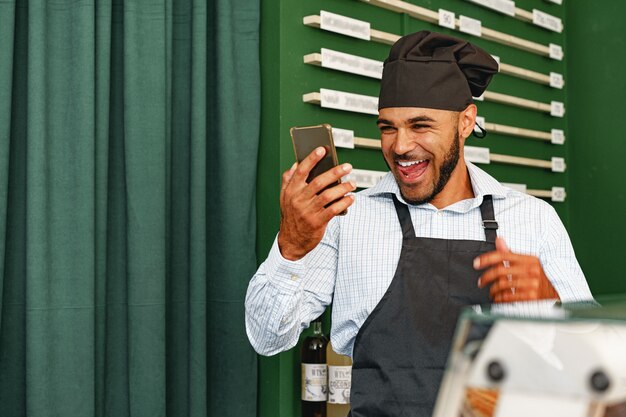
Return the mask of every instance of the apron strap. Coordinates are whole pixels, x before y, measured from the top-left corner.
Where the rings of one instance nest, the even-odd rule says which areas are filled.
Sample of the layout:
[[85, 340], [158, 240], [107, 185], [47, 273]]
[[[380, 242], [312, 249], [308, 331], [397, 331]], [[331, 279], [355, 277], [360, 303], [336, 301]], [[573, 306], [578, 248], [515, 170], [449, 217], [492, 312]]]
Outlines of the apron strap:
[[[485, 195], [482, 203], [480, 206], [483, 227], [485, 231], [486, 241], [494, 244], [497, 236], [496, 230], [498, 229], [498, 224], [495, 218], [492, 197], [491, 195]], [[393, 200], [402, 230], [403, 236], [405, 238], [414, 238], [416, 235], [415, 231], [407, 205], [400, 202], [395, 194], [392, 194]]]
[[496, 231], [498, 228], [498, 224], [495, 218], [492, 197], [491, 195], [485, 195], [482, 204], [480, 205], [481, 215], [483, 223], [483, 227], [485, 231], [486, 241], [490, 243], [495, 243], [496, 238], [497, 234]]
[[400, 202], [395, 194], [393, 194], [393, 200], [402, 230], [403, 236], [405, 238], [415, 238], [416, 234], [407, 205]]

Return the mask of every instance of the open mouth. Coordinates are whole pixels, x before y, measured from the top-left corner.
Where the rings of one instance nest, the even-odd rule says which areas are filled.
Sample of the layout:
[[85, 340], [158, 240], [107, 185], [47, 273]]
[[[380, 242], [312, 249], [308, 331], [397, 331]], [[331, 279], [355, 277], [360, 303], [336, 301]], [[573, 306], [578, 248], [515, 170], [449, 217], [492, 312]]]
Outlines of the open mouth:
[[429, 159], [422, 159], [424, 160], [402, 161], [396, 161], [396, 163], [398, 170], [403, 177], [405, 179], [409, 181], [416, 180], [423, 175], [427, 168], [429, 164]]

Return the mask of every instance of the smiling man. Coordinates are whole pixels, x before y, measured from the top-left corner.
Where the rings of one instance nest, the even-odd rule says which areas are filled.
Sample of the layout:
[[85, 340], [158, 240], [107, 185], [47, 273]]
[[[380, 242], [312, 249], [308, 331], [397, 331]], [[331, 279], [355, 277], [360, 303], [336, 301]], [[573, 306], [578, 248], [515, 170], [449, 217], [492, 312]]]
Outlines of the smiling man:
[[[462, 157], [465, 142], [475, 129], [476, 109], [471, 96], [481, 96], [497, 69], [497, 64], [488, 53], [463, 40], [424, 31], [402, 37], [393, 47], [383, 69], [377, 123], [381, 133], [382, 152], [390, 171], [375, 187], [350, 196], [355, 187], [351, 182], [325, 189], [352, 169], [349, 164], [339, 166], [306, 183], [307, 174], [325, 154], [321, 148], [284, 174], [280, 200], [282, 218], [279, 233], [270, 254], [250, 282], [246, 299], [246, 326], [249, 339], [258, 353], [269, 355], [294, 347], [302, 330], [333, 301], [331, 340], [336, 351], [353, 357], [352, 417], [431, 416], [460, 309], [466, 305], [544, 299], [580, 301], [592, 298], [563, 225], [550, 204], [505, 187]], [[350, 206], [347, 216], [337, 215]]]
[[[401, 194], [407, 203], [416, 205], [430, 203], [437, 207], [444, 207], [453, 202], [469, 198], [473, 196], [465, 164], [460, 157], [459, 123], [464, 123], [466, 129], [475, 123], [476, 107], [472, 104], [464, 114], [441, 110], [422, 108], [401, 107], [381, 109], [378, 124], [381, 134], [381, 142], [384, 157], [398, 183]], [[451, 182], [446, 194], [441, 193], [452, 177]]]

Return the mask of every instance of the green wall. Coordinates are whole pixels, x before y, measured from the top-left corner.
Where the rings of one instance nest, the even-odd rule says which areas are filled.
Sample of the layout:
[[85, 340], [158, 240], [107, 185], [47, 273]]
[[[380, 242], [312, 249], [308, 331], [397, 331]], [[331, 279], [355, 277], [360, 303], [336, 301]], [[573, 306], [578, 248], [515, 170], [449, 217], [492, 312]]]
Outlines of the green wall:
[[608, 0], [600, 2], [591, 2], [580, 0], [569, 0], [567, 10], [567, 32], [569, 85], [568, 89], [570, 158], [572, 169], [569, 174], [572, 191], [570, 203], [570, 231], [577, 256], [588, 279], [594, 294], [626, 293], [626, 278], [621, 260], [626, 252], [626, 194], [625, 173], [626, 142], [623, 135], [626, 130], [626, 34], [624, 30], [624, 18], [626, 14], [626, 2], [619, 0]]
[[[279, 220], [278, 199], [282, 172], [294, 163], [293, 151], [289, 136], [289, 127], [323, 123], [354, 130], [357, 137], [379, 138], [374, 116], [326, 109], [301, 102], [303, 94], [327, 88], [377, 97], [379, 81], [373, 79], [303, 64], [303, 55], [318, 52], [324, 47], [373, 59], [385, 60], [390, 46], [343, 36], [302, 25], [302, 18], [324, 10], [371, 22], [372, 28], [401, 35], [424, 29], [438, 31], [469, 39], [507, 63], [546, 74], [552, 71], [565, 75], [566, 89], [560, 90], [501, 74], [494, 79], [488, 90], [547, 103], [553, 100], [566, 102], [566, 118], [559, 119], [543, 113], [487, 102], [478, 102], [479, 114], [490, 122], [545, 131], [555, 128], [565, 129], [568, 139], [564, 147], [534, 140], [491, 133], [486, 139], [468, 139], [468, 145], [489, 147], [492, 152], [548, 160], [553, 156], [565, 157], [569, 167], [566, 173], [555, 173], [542, 169], [496, 164], [480, 166], [502, 181], [527, 184], [529, 188], [549, 189], [553, 186], [564, 186], [569, 194], [566, 202], [553, 204], [564, 222], [569, 225], [573, 205], [579, 188], [570, 189], [570, 178], [575, 165], [569, 158], [574, 139], [566, 124], [572, 118], [566, 97], [572, 82], [565, 70], [569, 54], [566, 48], [566, 60], [561, 62], [419, 21], [405, 15], [381, 9], [356, 0], [316, 0], [294, 1], [262, 0], [262, 130], [258, 184], [258, 260], [265, 259], [278, 228]], [[299, 416], [299, 354], [297, 348], [273, 357], [260, 359], [260, 376], [259, 417], [286, 417]], [[565, 46], [565, 35], [548, 31], [462, 0], [412, 0], [412, 3], [434, 10], [442, 8], [480, 19], [484, 26], [543, 44], [556, 43]], [[351, 162], [356, 169], [387, 170], [379, 150], [338, 149], [339, 162]], [[568, 0], [563, 7], [542, 0], [523, 0], [516, 3], [525, 10], [536, 8], [564, 19]]]

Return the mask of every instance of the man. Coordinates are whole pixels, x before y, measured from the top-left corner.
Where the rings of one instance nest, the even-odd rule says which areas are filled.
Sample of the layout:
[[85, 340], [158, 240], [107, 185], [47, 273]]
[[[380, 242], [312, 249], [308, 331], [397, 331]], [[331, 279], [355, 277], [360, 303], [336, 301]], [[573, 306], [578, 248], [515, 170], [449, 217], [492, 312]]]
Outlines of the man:
[[[246, 300], [247, 335], [258, 353], [269, 355], [294, 347], [302, 330], [334, 300], [331, 337], [335, 351], [353, 356], [352, 416], [431, 416], [459, 311], [465, 305], [544, 299], [568, 301], [591, 299], [590, 291], [574, 255], [567, 233], [554, 210], [545, 202], [504, 187], [486, 173], [463, 159], [464, 140], [473, 132], [477, 112], [471, 96], [480, 96], [497, 70], [497, 63], [484, 51], [460, 39], [423, 31], [405, 36], [393, 46], [384, 67], [379, 102], [379, 124], [383, 155], [391, 171], [374, 187], [351, 196], [355, 184], [346, 183], [323, 190], [350, 171], [348, 163], [335, 168], [306, 184], [308, 172], [325, 154], [320, 148], [284, 174], [280, 200], [282, 216], [280, 230], [271, 252], [250, 283]], [[347, 216], [336, 215], [349, 207]]]

